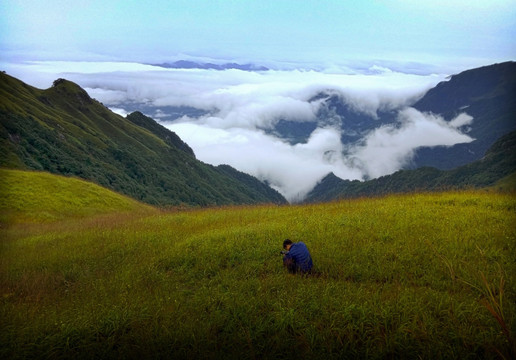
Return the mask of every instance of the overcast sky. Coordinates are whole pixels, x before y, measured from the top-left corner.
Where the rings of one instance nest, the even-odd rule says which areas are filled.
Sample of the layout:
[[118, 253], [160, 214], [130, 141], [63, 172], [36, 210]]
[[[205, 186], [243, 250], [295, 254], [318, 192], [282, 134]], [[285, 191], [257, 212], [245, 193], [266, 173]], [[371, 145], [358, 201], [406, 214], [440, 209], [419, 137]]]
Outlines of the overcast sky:
[[248, 0], [73, 0], [1, 0], [0, 5], [0, 50], [4, 58], [23, 60], [102, 60], [157, 61], [188, 56], [259, 61], [313, 62], [327, 64], [355, 61], [375, 60], [469, 67], [514, 59], [516, 52], [516, 0]]

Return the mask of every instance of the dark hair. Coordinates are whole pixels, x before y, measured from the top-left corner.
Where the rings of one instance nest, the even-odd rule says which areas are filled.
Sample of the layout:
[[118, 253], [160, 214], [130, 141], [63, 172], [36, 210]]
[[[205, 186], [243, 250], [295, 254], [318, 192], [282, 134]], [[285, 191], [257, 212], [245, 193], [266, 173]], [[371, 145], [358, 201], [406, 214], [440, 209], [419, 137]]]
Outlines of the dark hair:
[[284, 240], [283, 244], [283, 248], [286, 249], [287, 245], [291, 245], [292, 243], [292, 241], [288, 239]]

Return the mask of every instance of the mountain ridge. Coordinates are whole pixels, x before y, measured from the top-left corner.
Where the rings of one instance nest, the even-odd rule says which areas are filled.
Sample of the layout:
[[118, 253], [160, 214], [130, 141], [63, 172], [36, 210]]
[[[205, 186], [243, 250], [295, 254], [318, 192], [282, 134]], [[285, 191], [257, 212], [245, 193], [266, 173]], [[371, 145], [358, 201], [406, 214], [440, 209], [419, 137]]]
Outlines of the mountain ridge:
[[58, 78], [50, 88], [43, 90], [32, 87], [2, 72], [0, 76], [0, 148], [4, 155], [0, 160], [1, 167], [25, 170], [42, 170], [57, 174], [80, 177], [152, 205], [210, 205], [272, 203], [285, 204], [286, 200], [275, 190], [262, 187], [258, 184], [253, 187], [248, 186], [250, 182], [263, 183], [252, 177], [243, 182], [235, 175], [199, 161], [189, 146], [174, 133], [139, 113], [132, 113], [125, 118], [112, 112], [102, 104], [88, 95], [86, 91], [71, 81]]
[[[364, 196], [377, 196], [398, 193], [407, 193], [423, 191], [437, 191], [466, 188], [481, 188], [493, 186], [499, 181], [516, 174], [516, 130], [502, 137], [496, 141], [481, 159], [451, 170], [442, 170], [432, 167], [424, 167], [408, 170], [399, 170], [393, 174], [380, 177], [369, 181], [343, 180], [331, 173], [321, 180], [307, 196], [304, 202], [316, 202], [329, 201], [344, 198], [350, 198]], [[511, 188], [516, 189], [515, 183]]]
[[152, 65], [164, 68], [175, 69], [203, 69], [216, 70], [220, 71], [233, 69], [245, 71], [269, 71], [270, 69], [264, 66], [257, 65], [250, 63], [243, 64], [233, 63], [235, 62], [221, 64], [197, 62], [185, 60], [179, 60], [171, 63], [167, 63], [153, 64]]
[[448, 81], [443, 81], [430, 90], [412, 106], [419, 111], [438, 114], [448, 121], [461, 113], [465, 113], [473, 117], [473, 122], [469, 125], [467, 134], [474, 139], [474, 141], [449, 147], [421, 148], [416, 150], [411, 168], [426, 166], [436, 167], [440, 169], [451, 169], [471, 162], [480, 159], [490, 147], [502, 136], [516, 130], [516, 62], [510, 61], [468, 70], [452, 76]]
[[412, 169], [425, 166], [435, 167], [439, 169], [452, 169], [480, 159], [494, 142], [502, 136], [516, 129], [516, 62], [510, 61], [467, 70], [449, 77], [446, 81], [442, 81], [412, 102], [398, 108], [390, 109], [377, 109], [374, 115], [355, 109], [344, 94], [330, 90], [322, 91], [309, 99], [310, 103], [321, 102], [315, 121], [309, 122], [300, 122], [293, 120], [280, 120], [270, 132], [277, 135], [292, 144], [305, 143], [317, 127], [332, 126], [341, 129], [341, 142], [345, 148], [358, 147], [367, 135], [383, 126], [399, 127], [398, 112], [406, 107], [411, 107], [422, 113], [430, 113], [438, 116], [449, 122], [460, 114], [465, 113], [473, 118], [472, 123], [460, 128], [461, 132], [473, 138], [472, 142], [446, 146], [422, 147], [415, 149], [414, 157], [404, 165], [403, 169]]

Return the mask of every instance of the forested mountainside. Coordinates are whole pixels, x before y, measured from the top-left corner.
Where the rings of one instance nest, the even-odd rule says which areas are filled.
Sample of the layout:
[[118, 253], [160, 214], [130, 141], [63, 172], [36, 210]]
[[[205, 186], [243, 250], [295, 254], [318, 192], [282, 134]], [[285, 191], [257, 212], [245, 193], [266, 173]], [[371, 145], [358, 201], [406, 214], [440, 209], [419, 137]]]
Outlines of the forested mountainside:
[[141, 113], [133, 113], [125, 118], [112, 112], [102, 104], [91, 97], [75, 83], [59, 78], [49, 89], [41, 90], [28, 85], [2, 72], [0, 78], [0, 147], [2, 154], [0, 166], [5, 168], [41, 170], [69, 176], [74, 176], [91, 181], [144, 202], [157, 205], [215, 205], [232, 204], [287, 203], [283, 196], [257, 179], [223, 167], [214, 167], [196, 159], [192, 149], [175, 134]]

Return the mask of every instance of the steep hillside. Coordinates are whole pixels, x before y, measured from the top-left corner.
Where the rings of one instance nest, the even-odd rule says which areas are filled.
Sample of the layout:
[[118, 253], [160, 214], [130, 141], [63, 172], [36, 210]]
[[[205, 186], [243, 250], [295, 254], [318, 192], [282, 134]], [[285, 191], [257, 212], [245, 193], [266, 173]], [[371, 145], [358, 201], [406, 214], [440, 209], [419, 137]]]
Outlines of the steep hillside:
[[[436, 114], [449, 121], [463, 112], [473, 117], [473, 122], [459, 129], [474, 139], [471, 143], [450, 146], [423, 147], [417, 150], [413, 161], [405, 168], [414, 168], [430, 166], [442, 169], [451, 169], [480, 159], [491, 145], [500, 137], [516, 129], [516, 62], [507, 62], [464, 71], [449, 78], [428, 91], [423, 97], [410, 105], [420, 111]], [[316, 127], [333, 126], [341, 129], [341, 141], [346, 147], [361, 143], [366, 135], [382, 126], [396, 126], [399, 109], [378, 109], [376, 116], [358, 111], [346, 97], [336, 91], [326, 90], [309, 99], [311, 103], [321, 102], [316, 119], [310, 122], [304, 122], [289, 120], [280, 120], [270, 132], [293, 144], [306, 142]]]
[[165, 141], [169, 145], [177, 148], [185, 152], [190, 155], [195, 156], [194, 152], [189, 146], [189, 145], [182, 141], [178, 135], [164, 127], [159, 124], [151, 118], [144, 115], [139, 111], [135, 111], [127, 116], [126, 118], [130, 121], [136, 125], [146, 129], [157, 136]]
[[513, 175], [516, 171], [516, 131], [499, 139], [489, 150], [482, 159], [452, 170], [440, 170], [430, 167], [424, 167], [413, 170], [402, 170], [390, 175], [364, 182], [343, 180], [332, 174], [327, 175], [308, 195], [305, 202], [314, 202], [329, 201], [339, 198], [380, 195], [391, 193], [398, 193], [420, 191], [434, 191], [455, 188], [486, 187], [494, 185], [501, 180], [504, 188], [512, 188], [506, 182], [515, 179]]
[[443, 169], [449, 169], [478, 160], [497, 139], [510, 132], [516, 130], [516, 62], [505, 62], [462, 72], [451, 77], [449, 81], [442, 82], [432, 89], [421, 99], [413, 105], [418, 110], [442, 115], [445, 119], [450, 120], [460, 113], [465, 112], [473, 117], [473, 122], [468, 128], [467, 134], [475, 140], [467, 144], [459, 144], [449, 147], [422, 148], [418, 150], [414, 159], [413, 167], [431, 166]]
[[[51, 88], [44, 90], [36, 89], [2, 72], [0, 80], [0, 149], [3, 155], [0, 159], [0, 166], [8, 168], [42, 170], [58, 174], [78, 176], [150, 204], [169, 205], [187, 204], [194, 205], [248, 204], [263, 203], [286, 203], [285, 199], [278, 193], [265, 186], [257, 179], [248, 179], [244, 182], [226, 172], [197, 160], [189, 146], [175, 134], [140, 113], [134, 113], [125, 118], [113, 113], [99, 102], [93, 99], [78, 85], [63, 79], [56, 80]], [[249, 187], [249, 182], [254, 182], [255, 186]]]

